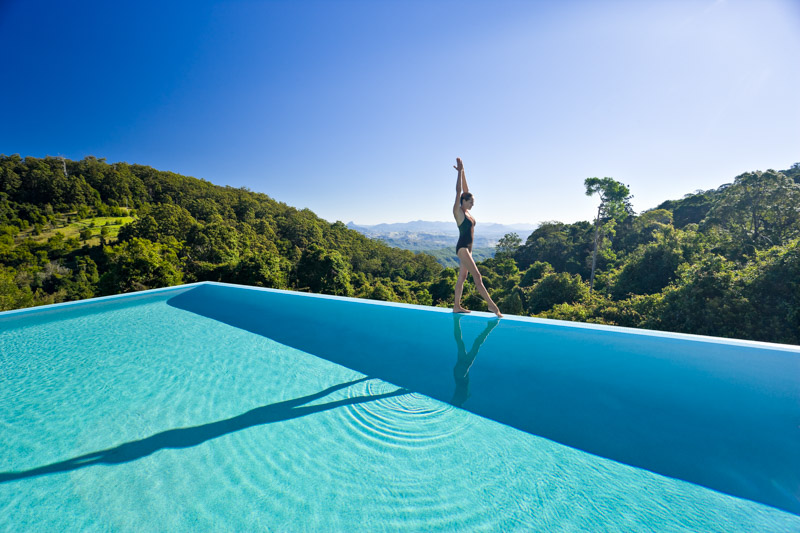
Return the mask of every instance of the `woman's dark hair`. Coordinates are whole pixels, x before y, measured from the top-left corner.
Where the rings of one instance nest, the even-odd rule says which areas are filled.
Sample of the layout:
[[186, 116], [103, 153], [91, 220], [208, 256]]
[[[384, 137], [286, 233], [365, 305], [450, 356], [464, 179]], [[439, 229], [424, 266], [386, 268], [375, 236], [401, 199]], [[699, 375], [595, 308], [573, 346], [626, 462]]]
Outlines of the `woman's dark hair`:
[[468, 201], [473, 198], [473, 197], [472, 193], [467, 192], [463, 192], [465, 193], [462, 193], [460, 198], [460, 202], [462, 205], [464, 201]]

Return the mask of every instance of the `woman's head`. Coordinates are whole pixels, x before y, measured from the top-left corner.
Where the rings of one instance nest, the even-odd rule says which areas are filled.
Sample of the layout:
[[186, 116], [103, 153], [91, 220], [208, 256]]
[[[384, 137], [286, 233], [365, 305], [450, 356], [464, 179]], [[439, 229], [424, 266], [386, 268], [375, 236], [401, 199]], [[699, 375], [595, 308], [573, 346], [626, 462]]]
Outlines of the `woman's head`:
[[461, 193], [460, 202], [461, 207], [467, 209], [471, 208], [474, 203], [474, 198], [472, 194], [468, 192]]

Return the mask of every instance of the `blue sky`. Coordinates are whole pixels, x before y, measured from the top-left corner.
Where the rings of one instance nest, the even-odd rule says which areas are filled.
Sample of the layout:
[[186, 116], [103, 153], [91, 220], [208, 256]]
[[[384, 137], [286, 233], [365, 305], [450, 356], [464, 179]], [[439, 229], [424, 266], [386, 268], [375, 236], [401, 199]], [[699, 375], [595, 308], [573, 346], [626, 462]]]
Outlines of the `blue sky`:
[[80, 159], [87, 155], [142, 164], [265, 193], [292, 206], [310, 208], [325, 219], [368, 223], [449, 219], [455, 181], [454, 158], [462, 156], [476, 201], [473, 213], [478, 220], [506, 223], [590, 220], [597, 201], [584, 196], [584, 178], [609, 176], [630, 185], [638, 212], [697, 190], [717, 187], [745, 171], [787, 168], [800, 160], [800, 2], [792, 0], [701, 0], [513, 2], [390, 1], [66, 2], [5, 0], [0, 1], [0, 48], [2, 52], [0, 153]]

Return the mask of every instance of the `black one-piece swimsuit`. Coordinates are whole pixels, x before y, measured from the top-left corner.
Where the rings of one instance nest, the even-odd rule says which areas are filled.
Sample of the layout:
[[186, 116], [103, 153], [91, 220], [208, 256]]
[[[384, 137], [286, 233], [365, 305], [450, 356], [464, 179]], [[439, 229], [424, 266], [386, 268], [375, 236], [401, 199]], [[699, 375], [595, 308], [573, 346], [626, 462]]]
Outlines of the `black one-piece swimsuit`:
[[473, 242], [473, 223], [466, 215], [461, 224], [458, 226], [459, 230], [459, 238], [456, 247], [456, 253], [461, 248], [467, 248], [471, 250], [471, 246]]

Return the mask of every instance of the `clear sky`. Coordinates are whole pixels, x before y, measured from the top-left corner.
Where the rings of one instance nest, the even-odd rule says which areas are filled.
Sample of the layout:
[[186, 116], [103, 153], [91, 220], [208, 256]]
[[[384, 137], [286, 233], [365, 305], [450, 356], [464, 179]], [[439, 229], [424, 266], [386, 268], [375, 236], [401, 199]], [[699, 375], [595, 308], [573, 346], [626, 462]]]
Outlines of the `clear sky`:
[[597, 201], [584, 196], [584, 178], [610, 176], [630, 186], [637, 212], [700, 189], [715, 188], [747, 170], [785, 169], [800, 160], [800, 0], [631, 0], [454, 2], [438, 0], [150, 2], [0, 0], [0, 105], [0, 153], [80, 159], [88, 155], [141, 164], [264, 193], [298, 208], [307, 207], [326, 219], [367, 224], [416, 220], [449, 220], [455, 184], [454, 157], [462, 156], [476, 201], [473, 213], [478, 220], [511, 223], [590, 220]]

